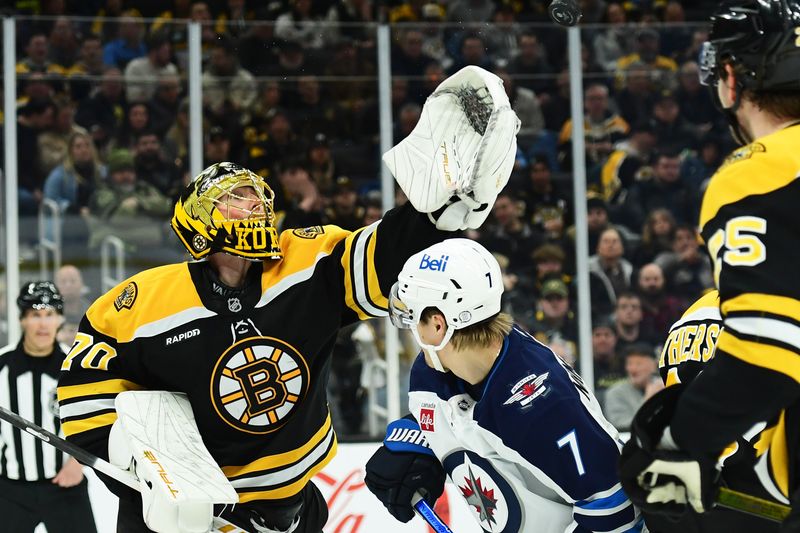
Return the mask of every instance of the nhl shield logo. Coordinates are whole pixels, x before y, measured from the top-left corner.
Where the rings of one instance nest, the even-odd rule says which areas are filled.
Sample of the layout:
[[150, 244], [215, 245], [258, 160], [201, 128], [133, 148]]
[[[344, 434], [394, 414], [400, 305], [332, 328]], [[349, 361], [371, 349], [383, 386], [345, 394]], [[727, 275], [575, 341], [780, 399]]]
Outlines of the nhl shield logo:
[[228, 309], [232, 312], [239, 312], [242, 308], [241, 302], [238, 298], [232, 297], [234, 298], [229, 298], [227, 301]]

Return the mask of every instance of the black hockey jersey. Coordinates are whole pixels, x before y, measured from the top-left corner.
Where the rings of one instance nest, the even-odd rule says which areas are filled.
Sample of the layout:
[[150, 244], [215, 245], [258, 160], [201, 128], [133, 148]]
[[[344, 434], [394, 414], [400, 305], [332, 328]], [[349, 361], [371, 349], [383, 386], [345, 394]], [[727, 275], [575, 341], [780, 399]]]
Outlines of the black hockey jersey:
[[800, 266], [800, 220], [798, 208], [800, 204], [800, 124], [795, 124], [763, 137], [733, 152], [712, 179], [704, 197], [700, 220], [702, 234], [713, 262], [715, 279], [719, 292], [723, 328], [718, 338], [715, 356], [682, 396], [672, 426], [673, 437], [680, 446], [695, 453], [708, 453], [717, 450], [761, 421], [769, 421], [755, 446], [757, 456], [756, 473], [772, 497], [786, 504], [798, 485], [798, 445], [800, 441], [800, 403], [797, 399], [800, 376], [800, 288], [794, 279]]
[[339, 327], [357, 320], [386, 315], [388, 292], [408, 256], [447, 237], [408, 204], [387, 213], [383, 220], [352, 233], [331, 225], [283, 231], [279, 240], [285, 258], [251, 265], [244, 291], [235, 292], [218, 283], [207, 262], [172, 264], [139, 273], [98, 299], [85, 314], [73, 347], [63, 364], [58, 390], [63, 429], [69, 440], [102, 457], [107, 457], [107, 438], [116, 416], [113, 399], [121, 391], [143, 389], [178, 391], [187, 393], [204, 443], [240, 495], [240, 503], [293, 497], [336, 453], [336, 439], [327, 405], [326, 392], [331, 352]]

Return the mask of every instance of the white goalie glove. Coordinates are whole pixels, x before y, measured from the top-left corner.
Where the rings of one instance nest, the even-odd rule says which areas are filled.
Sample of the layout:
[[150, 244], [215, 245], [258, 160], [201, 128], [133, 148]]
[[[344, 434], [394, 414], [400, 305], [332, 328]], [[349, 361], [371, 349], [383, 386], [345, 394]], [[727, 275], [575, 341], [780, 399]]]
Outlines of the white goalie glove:
[[212, 527], [214, 504], [238, 504], [238, 495], [207, 450], [198, 431], [189, 402], [185, 395], [162, 391], [129, 391], [118, 394], [115, 401], [118, 418], [112, 427], [109, 439], [109, 461], [122, 469], [133, 469], [139, 481], [143, 507], [143, 518], [148, 528], [159, 533], [207, 533]]
[[409, 136], [383, 155], [383, 159], [413, 206], [418, 212], [427, 213], [439, 229], [451, 231], [479, 227], [487, 218], [498, 194], [508, 182], [516, 158], [516, 135], [521, 124], [511, 107], [500, 78], [477, 66], [467, 66], [442, 82], [426, 100], [419, 122]]

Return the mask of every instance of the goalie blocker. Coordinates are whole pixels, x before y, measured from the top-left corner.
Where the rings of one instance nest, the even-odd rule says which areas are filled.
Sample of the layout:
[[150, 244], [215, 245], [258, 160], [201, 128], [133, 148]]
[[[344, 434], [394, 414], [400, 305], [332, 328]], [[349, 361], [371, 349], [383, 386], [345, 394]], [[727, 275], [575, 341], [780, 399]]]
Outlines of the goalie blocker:
[[498, 194], [508, 182], [516, 157], [516, 135], [521, 124], [511, 107], [500, 78], [477, 66], [467, 66], [443, 81], [426, 101], [419, 121], [409, 136], [384, 154], [383, 159], [413, 206], [418, 212], [427, 213], [439, 229], [450, 231], [478, 228], [487, 218]]

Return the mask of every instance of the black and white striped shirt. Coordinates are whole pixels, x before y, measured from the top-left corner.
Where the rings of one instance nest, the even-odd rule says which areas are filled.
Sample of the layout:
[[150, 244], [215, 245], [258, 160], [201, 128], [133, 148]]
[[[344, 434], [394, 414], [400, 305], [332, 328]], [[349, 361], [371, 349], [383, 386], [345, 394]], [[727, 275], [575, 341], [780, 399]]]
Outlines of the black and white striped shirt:
[[[56, 391], [60, 367], [66, 354], [57, 342], [53, 353], [46, 357], [34, 357], [24, 354], [21, 341], [17, 346], [10, 345], [0, 350], [0, 405], [55, 434], [61, 434]], [[0, 477], [16, 480], [34, 481], [54, 478], [67, 458], [62, 452], [4, 421], [0, 421]]]

